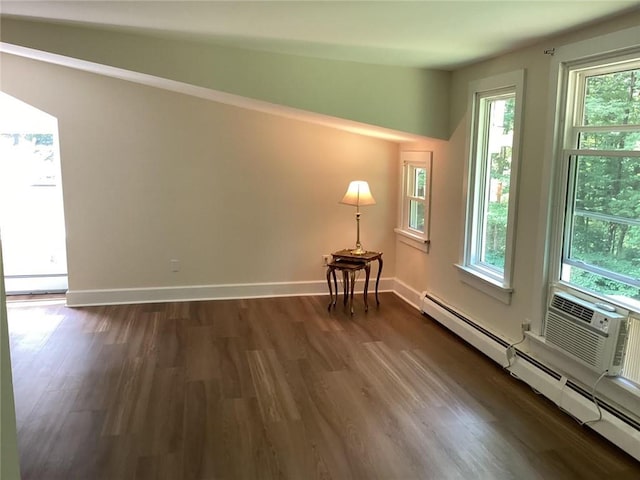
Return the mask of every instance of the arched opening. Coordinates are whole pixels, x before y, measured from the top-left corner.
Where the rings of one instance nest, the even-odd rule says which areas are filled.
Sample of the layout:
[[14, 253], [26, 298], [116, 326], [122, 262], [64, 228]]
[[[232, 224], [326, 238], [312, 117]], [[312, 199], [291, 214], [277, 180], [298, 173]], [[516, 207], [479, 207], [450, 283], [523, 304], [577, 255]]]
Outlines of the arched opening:
[[3, 114], [0, 118], [0, 229], [4, 266], [5, 287], [8, 294], [65, 292], [68, 286], [65, 232], [57, 118], [8, 95], [0, 92], [0, 110]]

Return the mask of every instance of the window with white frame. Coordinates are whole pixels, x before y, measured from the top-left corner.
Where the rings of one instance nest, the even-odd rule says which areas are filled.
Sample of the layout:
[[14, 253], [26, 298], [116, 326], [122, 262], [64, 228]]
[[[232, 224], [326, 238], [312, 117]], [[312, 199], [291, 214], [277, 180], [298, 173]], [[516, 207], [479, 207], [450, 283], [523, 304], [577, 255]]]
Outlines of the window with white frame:
[[567, 106], [568, 114], [563, 159], [567, 174], [567, 204], [564, 227], [561, 280], [606, 295], [621, 296], [640, 301], [640, 59], [603, 66], [599, 65], [573, 70], [569, 75]]
[[432, 152], [426, 151], [406, 151], [401, 153], [402, 173], [402, 193], [399, 226], [396, 232], [416, 243], [416, 246], [424, 246], [428, 244], [429, 238], [429, 220]]
[[[563, 218], [558, 222], [555, 234], [559, 247], [553, 259], [552, 270], [556, 279], [578, 290], [586, 291], [615, 304], [620, 304], [640, 313], [640, 52], [634, 55], [567, 67], [565, 90], [566, 106], [563, 143], [560, 151], [559, 176], [562, 182], [560, 197], [566, 199]], [[634, 319], [630, 325], [628, 348], [623, 375], [640, 385], [640, 321]]]
[[469, 154], [465, 187], [467, 208], [463, 256], [461, 269], [484, 283], [484, 288], [498, 289], [498, 295], [510, 293], [514, 247], [517, 179], [524, 70], [479, 81], [471, 85], [470, 101], [471, 119], [468, 150]]

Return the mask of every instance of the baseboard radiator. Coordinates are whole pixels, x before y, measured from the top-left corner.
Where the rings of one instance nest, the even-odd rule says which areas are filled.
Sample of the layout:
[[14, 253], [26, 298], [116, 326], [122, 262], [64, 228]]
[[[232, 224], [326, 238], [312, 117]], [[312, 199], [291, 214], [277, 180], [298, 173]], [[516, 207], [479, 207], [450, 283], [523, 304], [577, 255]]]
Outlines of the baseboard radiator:
[[[509, 371], [512, 375], [529, 385], [532, 389], [548, 398], [560, 408], [583, 422], [598, 418], [598, 411], [588, 390], [522, 351], [515, 348], [516, 356], [512, 359]], [[425, 292], [422, 300], [421, 311], [447, 328], [471, 345], [496, 362], [503, 366], [507, 365], [507, 350], [510, 346], [509, 342], [460, 313], [433, 295]], [[591, 428], [621, 448], [635, 458], [640, 461], [640, 422], [598, 397], [598, 404], [602, 411], [602, 420], [586, 424]]]

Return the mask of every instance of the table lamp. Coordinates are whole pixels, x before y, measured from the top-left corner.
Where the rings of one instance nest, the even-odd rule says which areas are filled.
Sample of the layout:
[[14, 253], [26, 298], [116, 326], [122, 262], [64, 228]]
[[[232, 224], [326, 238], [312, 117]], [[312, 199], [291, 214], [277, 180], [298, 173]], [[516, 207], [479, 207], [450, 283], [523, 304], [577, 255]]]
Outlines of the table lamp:
[[356, 206], [356, 215], [357, 231], [356, 248], [350, 252], [355, 255], [361, 255], [367, 252], [362, 247], [360, 241], [360, 206], [372, 205], [376, 203], [371, 194], [368, 183], [364, 181], [357, 180], [350, 183], [346, 193], [343, 198], [339, 203]]

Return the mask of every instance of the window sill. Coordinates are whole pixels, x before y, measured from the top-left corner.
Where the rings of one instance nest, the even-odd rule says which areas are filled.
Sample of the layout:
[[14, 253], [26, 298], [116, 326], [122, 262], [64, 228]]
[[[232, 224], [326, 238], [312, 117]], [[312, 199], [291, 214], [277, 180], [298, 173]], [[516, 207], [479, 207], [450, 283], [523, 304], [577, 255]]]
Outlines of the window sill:
[[397, 235], [398, 240], [404, 243], [425, 253], [429, 253], [430, 240], [416, 234], [397, 228], [395, 228], [394, 231]]
[[454, 264], [460, 273], [461, 281], [478, 290], [494, 298], [507, 305], [511, 304], [511, 298], [514, 288], [508, 287], [472, 268], [458, 264]]

